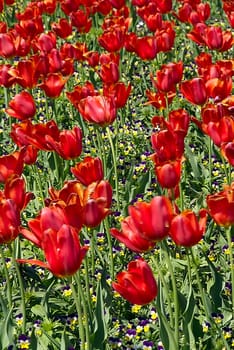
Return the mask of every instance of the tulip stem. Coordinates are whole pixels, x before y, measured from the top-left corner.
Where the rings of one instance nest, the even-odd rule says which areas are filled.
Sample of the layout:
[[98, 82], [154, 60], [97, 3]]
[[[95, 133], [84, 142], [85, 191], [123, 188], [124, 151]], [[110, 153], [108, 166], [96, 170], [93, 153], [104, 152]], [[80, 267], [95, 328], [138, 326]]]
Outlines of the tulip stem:
[[117, 210], [120, 211], [119, 198], [118, 178], [117, 170], [116, 155], [114, 148], [111, 132], [109, 127], [107, 127], [106, 130], [107, 130], [107, 134], [109, 141], [111, 149], [112, 154], [113, 162], [115, 177], [115, 191], [117, 206]]
[[102, 135], [97, 126], [96, 130], [98, 145], [98, 147], [100, 152], [100, 156], [102, 160], [103, 164], [104, 175], [107, 176], [107, 171], [106, 160], [104, 146], [102, 138]]
[[13, 262], [16, 272], [18, 279], [20, 291], [21, 299], [21, 308], [23, 317], [22, 326], [22, 332], [25, 333], [26, 329], [26, 310], [25, 297], [24, 286], [22, 277], [18, 264], [15, 259], [16, 259], [16, 246], [17, 240], [15, 240], [13, 244], [13, 252], [10, 246], [9, 247], [9, 248], [12, 253], [12, 258]]
[[174, 309], [174, 324], [175, 340], [177, 345], [177, 349], [179, 349], [179, 305], [178, 294], [175, 277], [173, 268], [168, 252], [168, 246], [166, 241], [165, 241], [161, 243], [164, 247], [164, 251], [167, 263], [168, 268], [170, 273], [172, 284], [173, 293]]
[[0, 253], [2, 261], [5, 274], [6, 279], [7, 293], [9, 308], [10, 309], [12, 305], [12, 292], [11, 283], [7, 266], [6, 261], [4, 256], [4, 252], [1, 244], [0, 247]]
[[81, 283], [80, 272], [80, 270], [79, 269], [75, 276], [74, 275], [77, 284], [80, 298], [81, 302], [82, 302], [83, 310], [84, 317], [85, 329], [86, 340], [85, 349], [90, 349], [90, 340], [89, 323], [89, 319], [86, 302], [83, 291], [83, 287]]
[[[70, 288], [71, 288], [74, 300], [76, 305], [76, 309], [78, 314], [79, 334], [80, 338], [80, 350], [85, 350], [85, 335], [83, 322], [82, 317], [82, 312], [81, 303], [80, 292], [77, 293], [76, 289], [72, 281], [72, 279], [70, 283]], [[74, 280], [75, 282], [75, 277]]]
[[171, 329], [173, 326], [173, 314], [171, 304], [169, 293], [168, 286], [165, 280], [163, 272], [162, 273], [161, 268], [162, 267], [158, 266], [158, 262], [157, 262], [155, 257], [153, 256], [152, 255], [152, 259], [156, 267], [157, 271], [158, 274], [163, 286], [163, 291], [167, 300], [168, 304], [168, 309], [170, 317], [170, 323]]
[[109, 223], [107, 217], [104, 221], [104, 223], [106, 230], [108, 245], [109, 250], [110, 266], [110, 274], [112, 281], [114, 278], [114, 266], [113, 255], [112, 242], [110, 232]]
[[232, 247], [233, 246], [232, 239], [232, 228], [231, 226], [226, 229], [226, 231], [227, 239], [228, 243], [230, 259], [231, 278], [232, 292], [232, 317], [234, 320], [234, 257]]

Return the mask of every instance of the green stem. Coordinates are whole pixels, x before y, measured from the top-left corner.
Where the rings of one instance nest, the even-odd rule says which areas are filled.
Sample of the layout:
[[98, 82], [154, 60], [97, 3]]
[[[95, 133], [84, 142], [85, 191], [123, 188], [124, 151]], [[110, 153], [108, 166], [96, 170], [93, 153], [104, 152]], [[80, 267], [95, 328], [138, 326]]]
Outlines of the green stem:
[[213, 168], [212, 159], [212, 142], [211, 138], [209, 138], [208, 149], [208, 153], [209, 169], [209, 190], [211, 193], [212, 189], [212, 172]]
[[5, 274], [7, 290], [7, 296], [8, 300], [9, 308], [10, 309], [12, 305], [12, 291], [10, 278], [6, 262], [4, 255], [4, 251], [3, 250], [2, 245], [0, 245], [0, 253], [3, 265], [3, 267]]
[[119, 196], [118, 176], [117, 169], [116, 155], [115, 151], [111, 134], [110, 129], [108, 126], [106, 129], [111, 149], [113, 162], [115, 178], [115, 191], [117, 206], [117, 210], [120, 211]]
[[85, 325], [85, 329], [86, 341], [85, 347], [86, 349], [90, 349], [90, 339], [89, 322], [89, 317], [86, 302], [85, 297], [83, 291], [83, 287], [81, 283], [80, 273], [79, 269], [75, 276], [74, 275], [77, 284], [79, 293], [81, 300], [83, 308], [83, 312]]
[[[78, 314], [79, 332], [80, 340], [80, 350], [85, 350], [85, 335], [83, 322], [82, 317], [82, 316], [81, 297], [79, 292], [77, 293], [76, 289], [73, 283], [71, 278], [70, 286], [75, 303], [77, 312]], [[74, 280], [76, 279], [73, 276]]]
[[[25, 295], [24, 286], [22, 277], [18, 264], [15, 259], [16, 259], [16, 246], [17, 242], [19, 245], [19, 241], [15, 240], [13, 244], [13, 248], [12, 255], [13, 262], [16, 272], [18, 279], [20, 291], [21, 299], [21, 309], [23, 317], [22, 328], [22, 332], [25, 333], [26, 329], [26, 310]], [[11, 247], [9, 247], [10, 249], [11, 251]]]
[[232, 245], [232, 228], [231, 226], [226, 229], [226, 232], [228, 244], [230, 257], [230, 262], [231, 276], [232, 294], [232, 317], [234, 320], [234, 257]]
[[100, 154], [101, 160], [102, 158], [103, 166], [104, 176], [107, 177], [107, 166], [106, 161], [105, 150], [102, 138], [102, 134], [99, 129], [98, 127], [95, 128], [96, 130], [97, 139], [98, 143], [98, 147]]
[[162, 246], [164, 247], [164, 251], [167, 264], [170, 273], [172, 284], [173, 293], [174, 309], [174, 329], [175, 339], [177, 346], [177, 350], [179, 349], [179, 305], [178, 294], [175, 277], [173, 268], [168, 252], [168, 246], [165, 240], [163, 243], [162, 241]]
[[107, 217], [104, 221], [104, 223], [106, 231], [107, 238], [108, 244], [109, 253], [110, 265], [110, 274], [112, 281], [114, 278], [114, 265], [112, 244], [112, 240], [111, 238], [109, 224], [108, 219]]
[[[161, 270], [161, 266], [159, 266], [158, 262], [154, 256], [152, 256], [152, 259], [156, 267], [158, 275], [159, 275], [160, 280], [162, 283], [163, 287], [163, 291], [167, 300], [168, 305], [168, 309], [170, 316], [170, 325], [172, 329], [173, 327], [173, 313], [171, 305], [171, 301], [170, 299], [168, 285], [165, 280], [163, 272]], [[166, 317], [165, 318], [166, 320]]]

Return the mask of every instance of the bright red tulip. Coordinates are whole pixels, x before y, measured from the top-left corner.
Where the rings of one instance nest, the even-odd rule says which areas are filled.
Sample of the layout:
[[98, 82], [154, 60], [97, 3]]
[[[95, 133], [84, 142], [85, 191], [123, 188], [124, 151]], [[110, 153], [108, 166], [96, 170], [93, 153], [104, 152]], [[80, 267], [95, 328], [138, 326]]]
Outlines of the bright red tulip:
[[167, 197], [161, 196], [157, 196], [152, 199], [150, 203], [142, 202], [138, 202], [133, 206], [128, 207], [129, 214], [131, 217], [136, 227], [139, 231], [142, 238], [152, 241], [159, 241], [163, 239], [168, 235], [170, 224], [173, 214], [173, 209], [172, 205], [170, 201]]
[[176, 85], [177, 84], [181, 81], [183, 73], [183, 65], [182, 61], [177, 63], [172, 63], [166, 64], [161, 67], [161, 69], [156, 72], [156, 76], [154, 79], [152, 76], [152, 82], [156, 89], [157, 89], [161, 92], [167, 93], [171, 91], [175, 91]]
[[170, 235], [173, 240], [176, 244], [181, 246], [190, 247], [198, 243], [202, 238], [204, 234], [206, 227], [207, 214], [207, 210], [201, 208], [198, 218], [195, 213], [190, 210], [186, 210], [179, 214], [174, 217], [171, 222], [170, 231]]
[[232, 183], [231, 186], [225, 186], [223, 191], [210, 195], [207, 196], [207, 203], [209, 214], [218, 225], [227, 227], [233, 225], [234, 225], [234, 183]]
[[15, 200], [2, 198], [0, 194], [0, 244], [7, 244], [14, 240], [18, 235], [19, 234], [20, 222], [20, 210], [14, 201]]
[[67, 97], [73, 105], [74, 107], [78, 109], [78, 108], [80, 101], [81, 100], [89, 96], [97, 96], [98, 94], [93, 85], [91, 82], [87, 81], [83, 86], [77, 85], [75, 86], [73, 91], [71, 92], [66, 92], [66, 95]]
[[75, 167], [71, 167], [71, 171], [74, 176], [84, 185], [87, 186], [94, 182], [103, 180], [104, 175], [103, 171], [103, 167], [101, 159], [97, 157], [95, 158], [89, 156], [84, 158], [84, 160], [76, 164]]
[[43, 89], [48, 97], [55, 98], [59, 97], [68, 79], [67, 77], [62, 77], [64, 76], [60, 73], [52, 73], [48, 74], [43, 83], [39, 84], [38, 86]]
[[176, 93], [170, 91], [169, 93], [155, 92], [148, 90], [146, 90], [146, 95], [148, 99], [148, 103], [147, 101], [146, 104], [150, 104], [154, 107], [161, 110], [161, 109], [165, 109], [167, 106], [171, 104], [173, 99], [176, 95]]
[[26, 91], [23, 91], [18, 94], [9, 102], [9, 106], [6, 110], [7, 114], [11, 116], [20, 120], [29, 119], [33, 118], [36, 112], [36, 106], [33, 98], [31, 94]]
[[81, 100], [80, 101], [78, 105], [78, 109], [80, 113], [84, 120], [91, 123], [99, 125], [103, 127], [104, 127], [110, 124], [115, 120], [116, 116], [116, 107], [113, 98], [105, 96], [97, 95], [99, 96], [89, 96]]
[[10, 64], [1, 64], [0, 67], [0, 86], [3, 86], [7, 88], [11, 87], [15, 82], [15, 78], [10, 74], [11, 66]]
[[116, 277], [117, 281], [112, 283], [114, 290], [118, 292], [124, 299], [128, 300], [131, 304], [144, 305], [150, 303], [157, 295], [157, 284], [154, 277], [153, 273], [149, 265], [141, 258], [134, 261], [132, 261], [128, 264], [127, 271], [119, 272]]
[[159, 51], [157, 46], [157, 42], [155, 37], [153, 36], [147, 36], [143, 37], [138, 37], [136, 40], [135, 47], [135, 51], [138, 56], [143, 60], [150, 60], [154, 59]]
[[43, 54], [48, 54], [52, 49], [56, 47], [56, 37], [55, 33], [51, 32], [45, 33], [44, 32], [35, 37], [33, 43], [35, 50], [35, 51], [39, 51], [45, 53]]
[[23, 162], [25, 150], [21, 149], [20, 151], [16, 151], [10, 154], [6, 155], [0, 157], [0, 182], [5, 182], [11, 175], [16, 174], [20, 176], [23, 172], [24, 162]]
[[71, 130], [62, 130], [59, 134], [59, 135], [58, 139], [54, 139], [51, 135], [45, 135], [45, 140], [47, 144], [51, 149], [52, 150], [56, 151], [62, 158], [67, 160], [70, 159], [76, 158], [81, 155], [82, 147], [82, 132], [80, 128], [79, 127], [75, 127]]
[[72, 12], [70, 15], [71, 22], [72, 26], [76, 27], [79, 33], [88, 33], [90, 30], [92, 26], [92, 18], [88, 15], [87, 11], [86, 11], [79, 9], [75, 12]]
[[112, 236], [122, 243], [129, 249], [133, 251], [138, 253], [142, 253], [150, 250], [154, 248], [155, 244], [155, 242], [148, 239], [145, 239], [134, 223], [132, 217], [128, 216], [121, 223], [121, 231], [117, 230], [116, 228], [112, 228], [110, 231]]
[[118, 82], [119, 78], [119, 69], [118, 65], [114, 62], [109, 62], [111, 63], [103, 64], [102, 64], [98, 73], [101, 79], [104, 84], [113, 84]]
[[34, 198], [34, 197], [33, 193], [29, 192], [25, 192], [25, 189], [26, 185], [24, 179], [14, 174], [7, 179], [5, 183], [4, 191], [4, 195], [6, 199], [10, 199], [14, 201], [20, 211], [24, 209], [26, 207], [30, 200]]
[[104, 85], [103, 92], [104, 95], [113, 98], [117, 109], [119, 108], [123, 108], [126, 104], [128, 99], [131, 92], [131, 86], [129, 83], [127, 86], [122, 82], [117, 82], [117, 83], [109, 85]]
[[203, 79], [201, 78], [194, 78], [192, 79], [187, 81], [183, 81], [180, 86], [180, 89], [185, 98], [190, 102], [197, 105], [202, 105], [206, 102], [208, 97], [207, 95], [205, 83]]
[[40, 75], [40, 71], [38, 69], [38, 60], [37, 56], [32, 56], [30, 59], [26, 60], [22, 60], [18, 62], [16, 66], [12, 67], [9, 71], [9, 73], [16, 82], [25, 89], [27, 88], [31, 89], [36, 86]]
[[53, 31], [54, 31], [56, 35], [64, 39], [65, 39], [70, 35], [72, 34], [72, 26], [69, 21], [65, 18], [60, 18], [58, 22], [55, 22], [51, 24], [51, 27]]
[[14, 40], [11, 34], [9, 33], [0, 33], [0, 56], [1, 56], [5, 58], [9, 58], [15, 55], [16, 51]]
[[[18, 259], [18, 262], [23, 263], [27, 263], [40, 266], [49, 269], [55, 276], [60, 277], [64, 277], [72, 275], [79, 269], [82, 262], [87, 252], [88, 248], [87, 246], [82, 247], [81, 248], [77, 230], [69, 225], [62, 224], [60, 228], [54, 229], [50, 227], [42, 232], [40, 243], [40, 247], [43, 249], [47, 263], [38, 260]], [[23, 236], [25, 231], [22, 231]]]
[[125, 32], [122, 28], [118, 27], [116, 28], [107, 30], [103, 32], [103, 33], [98, 39], [99, 44], [106, 50], [109, 52], [116, 52], [118, 51], [122, 48], [124, 44]]
[[156, 163], [154, 159], [155, 165], [155, 173], [158, 181], [161, 187], [169, 189], [172, 188], [176, 187], [179, 183], [181, 175], [182, 159], [177, 159], [179, 160], [171, 161], [166, 161], [157, 165], [157, 161]]

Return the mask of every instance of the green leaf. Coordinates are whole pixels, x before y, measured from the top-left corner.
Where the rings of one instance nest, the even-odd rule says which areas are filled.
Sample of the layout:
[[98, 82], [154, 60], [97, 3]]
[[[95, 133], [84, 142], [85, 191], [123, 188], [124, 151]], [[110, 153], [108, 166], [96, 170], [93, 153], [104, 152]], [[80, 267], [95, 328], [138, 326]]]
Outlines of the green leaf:
[[13, 326], [11, 317], [13, 309], [13, 306], [12, 306], [8, 313], [7, 317], [1, 322], [0, 327], [0, 336], [2, 347], [3, 350], [14, 343], [13, 336]]

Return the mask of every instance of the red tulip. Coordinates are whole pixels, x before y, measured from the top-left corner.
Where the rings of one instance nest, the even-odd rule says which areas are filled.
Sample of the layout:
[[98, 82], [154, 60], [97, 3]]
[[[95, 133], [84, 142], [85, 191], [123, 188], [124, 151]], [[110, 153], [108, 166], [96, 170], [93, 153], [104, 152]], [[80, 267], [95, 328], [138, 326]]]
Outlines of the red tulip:
[[6, 199], [10, 199], [13, 200], [17, 207], [20, 211], [24, 209], [26, 207], [30, 200], [34, 198], [34, 197], [33, 193], [29, 192], [25, 192], [25, 189], [26, 185], [24, 179], [14, 174], [7, 179], [5, 183], [4, 191], [4, 195]]
[[75, 167], [71, 167], [71, 171], [74, 176], [84, 185], [87, 186], [93, 182], [99, 181], [103, 180], [104, 175], [103, 170], [102, 162], [100, 158], [97, 157], [95, 158], [88, 156], [89, 157], [85, 157], [83, 161], [76, 164]]
[[104, 95], [113, 98], [117, 109], [119, 108], [123, 108], [126, 104], [131, 91], [131, 86], [129, 83], [127, 86], [122, 82], [117, 82], [117, 83], [109, 85], [104, 85], [103, 92]]
[[84, 11], [84, 10], [79, 9], [76, 11], [71, 13], [70, 16], [72, 26], [76, 27], [79, 33], [88, 33], [90, 30], [92, 26], [92, 18], [89, 18], [88, 11]]
[[15, 55], [16, 52], [14, 40], [11, 34], [9, 33], [0, 33], [0, 56], [1, 56], [5, 58], [9, 58]]
[[231, 186], [225, 186], [224, 190], [220, 192], [210, 195], [207, 196], [207, 203], [209, 214], [218, 225], [227, 227], [233, 225], [234, 225], [234, 183], [232, 183]]
[[26, 91], [23, 91], [18, 94], [9, 102], [9, 106], [6, 110], [7, 114], [8, 114], [12, 117], [16, 118], [20, 120], [29, 119], [33, 118], [36, 112], [36, 106], [33, 98], [31, 94]]
[[51, 135], [45, 135], [45, 140], [50, 149], [56, 151], [62, 158], [67, 160], [70, 159], [76, 158], [81, 155], [82, 147], [82, 132], [80, 128], [79, 127], [75, 127], [71, 130], [64, 130], [59, 133], [59, 135], [58, 139], [54, 139]]
[[149, 90], [146, 90], [146, 95], [148, 99], [148, 103], [147, 101], [146, 104], [150, 104], [154, 107], [158, 109], [164, 109], [169, 105], [171, 104], [173, 99], [176, 95], [176, 93], [171, 91], [168, 93], [157, 92], [153, 92]]
[[64, 76], [60, 73], [49, 73], [42, 84], [37, 85], [42, 88], [45, 92], [48, 97], [55, 98], [59, 97], [68, 79], [69, 78], [62, 77]]
[[234, 165], [234, 141], [226, 143], [225, 143], [221, 145], [221, 152], [222, 154], [233, 167]]
[[109, 62], [111, 63], [102, 64], [99, 72], [98, 73], [101, 79], [104, 84], [112, 84], [117, 83], [117, 82], [119, 79], [119, 70], [118, 65], [114, 62]]
[[7, 244], [14, 240], [18, 235], [19, 234], [20, 222], [20, 210], [14, 201], [15, 200], [2, 198], [1, 197], [0, 195], [0, 244]]
[[177, 63], [172, 63], [166, 64], [161, 67], [161, 69], [156, 72], [156, 78], [152, 78], [152, 82], [156, 89], [157, 89], [161, 92], [167, 92], [174, 91], [176, 87], [176, 84], [180, 82], [182, 78], [183, 72], [183, 65], [182, 61]]
[[157, 165], [156, 161], [155, 164], [155, 173], [158, 181], [161, 187], [169, 189], [172, 188], [176, 187], [179, 183], [181, 175], [181, 169], [182, 161], [180, 158], [179, 160], [171, 161], [166, 161], [163, 163]]
[[119, 272], [116, 277], [118, 281], [112, 283], [113, 288], [124, 298], [133, 304], [144, 305], [150, 303], [157, 295], [157, 284], [154, 277], [153, 273], [149, 265], [142, 259], [138, 259], [134, 261], [131, 261], [128, 265], [127, 271]]
[[147, 239], [144, 238], [141, 234], [141, 233], [136, 226], [131, 216], [127, 216], [121, 223], [121, 231], [117, 230], [116, 228], [112, 228], [110, 231], [112, 236], [122, 243], [129, 249], [133, 251], [138, 253], [142, 253], [150, 250], [154, 248], [155, 244], [156, 243], [152, 241], [147, 238]]
[[117, 28], [111, 29], [104, 31], [102, 35], [98, 37], [98, 41], [101, 46], [106, 50], [109, 52], [116, 52], [118, 51], [123, 47], [124, 43], [124, 38], [125, 36], [124, 31], [122, 28], [118, 27]]
[[78, 109], [79, 104], [80, 100], [89, 96], [97, 96], [98, 94], [93, 85], [91, 82], [87, 81], [83, 86], [77, 85], [75, 86], [73, 91], [71, 92], [66, 92], [66, 95], [67, 97], [73, 105], [74, 107]]
[[108, 97], [99, 95], [97, 96], [89, 96], [81, 100], [80, 101], [78, 107], [80, 113], [84, 119], [88, 122], [100, 125], [100, 126], [104, 127], [110, 124], [115, 120], [116, 116], [116, 107], [113, 98]]
[[44, 53], [47, 54], [54, 48], [56, 47], [56, 37], [55, 33], [51, 32], [45, 33], [43, 32], [36, 37], [35, 38], [33, 42], [35, 50], [35, 51], [39, 51]]
[[136, 227], [139, 231], [142, 238], [152, 241], [159, 241], [165, 238], [168, 234], [169, 229], [171, 220], [173, 215], [173, 208], [171, 203], [169, 199], [165, 197], [161, 196], [157, 196], [152, 199], [150, 203], [142, 202], [137, 203], [133, 206], [129, 206], [128, 210], [131, 217]]
[[15, 82], [15, 78], [10, 74], [11, 66], [10, 64], [1, 64], [0, 67], [0, 86], [3, 86], [7, 88], [11, 87]]
[[202, 238], [204, 234], [206, 226], [207, 214], [207, 210], [201, 209], [199, 212], [199, 216], [198, 218], [194, 212], [190, 210], [186, 210], [179, 214], [174, 217], [171, 222], [170, 231], [170, 235], [173, 240], [176, 244], [181, 246], [190, 247], [198, 243]]
[[27, 263], [40, 266], [49, 269], [55, 276], [60, 277], [64, 277], [72, 275], [79, 269], [82, 262], [87, 252], [88, 247], [81, 247], [78, 235], [77, 230], [70, 226], [63, 223], [60, 228], [56, 230], [51, 227], [43, 231], [40, 243], [40, 247], [43, 249], [47, 263], [38, 260], [18, 259], [18, 262], [23, 263]]
[[143, 60], [150, 60], [154, 59], [159, 51], [157, 45], [156, 38], [153, 36], [144, 36], [146, 37], [137, 38], [136, 40], [135, 47], [135, 51], [138, 56]]
[[36, 55], [30, 59], [26, 60], [22, 60], [18, 62], [16, 66], [12, 67], [9, 71], [9, 74], [14, 78], [17, 83], [25, 89], [28, 88], [32, 88], [36, 86], [39, 78], [40, 73], [38, 69], [37, 59]]
[[206, 102], [208, 97], [207, 95], [205, 83], [203, 79], [201, 78], [194, 78], [192, 79], [187, 81], [183, 81], [181, 84], [180, 88], [182, 93], [187, 100], [192, 103], [198, 105], [202, 105]]
[[72, 34], [72, 26], [66, 18], [60, 18], [58, 22], [57, 23], [55, 22], [51, 24], [51, 27], [53, 31], [54, 31], [56, 35], [64, 39], [65, 39], [70, 35]]
[[24, 162], [23, 162], [25, 150], [21, 149], [20, 151], [16, 151], [10, 154], [6, 155], [0, 157], [0, 182], [5, 182], [11, 175], [16, 174], [20, 176], [23, 172]]

